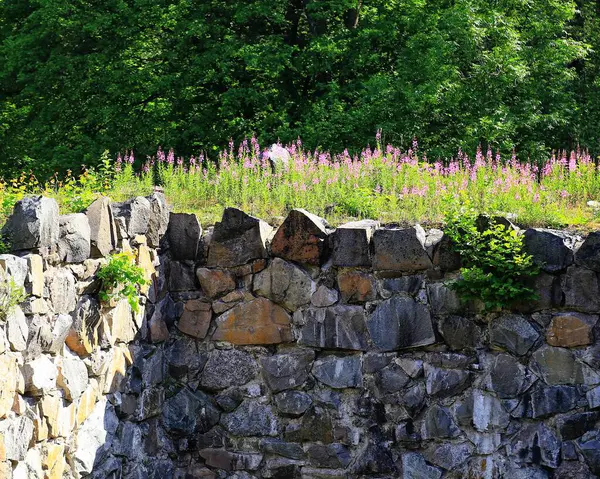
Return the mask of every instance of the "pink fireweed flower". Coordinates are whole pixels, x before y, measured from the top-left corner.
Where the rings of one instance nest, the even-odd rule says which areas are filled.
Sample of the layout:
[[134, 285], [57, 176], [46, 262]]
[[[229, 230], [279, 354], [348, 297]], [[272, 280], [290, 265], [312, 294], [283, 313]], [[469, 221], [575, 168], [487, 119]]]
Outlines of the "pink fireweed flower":
[[168, 153], [167, 160], [166, 160], [169, 165], [173, 165], [175, 160], [174, 150], [171, 148]]
[[120, 152], [117, 157], [115, 167], [115, 171], [120, 172], [121, 170], [122, 160], [123, 162]]
[[533, 203], [538, 203], [540, 199], [540, 197], [539, 193], [536, 192], [533, 197], [532, 199]]
[[567, 190], [563, 189], [560, 193], [560, 197], [563, 198], [565, 198], [569, 196], [569, 192], [568, 194]]
[[161, 147], [159, 145], [159, 147], [156, 154], [157, 159], [159, 163], [164, 163], [166, 158], [165, 159], [165, 154]]

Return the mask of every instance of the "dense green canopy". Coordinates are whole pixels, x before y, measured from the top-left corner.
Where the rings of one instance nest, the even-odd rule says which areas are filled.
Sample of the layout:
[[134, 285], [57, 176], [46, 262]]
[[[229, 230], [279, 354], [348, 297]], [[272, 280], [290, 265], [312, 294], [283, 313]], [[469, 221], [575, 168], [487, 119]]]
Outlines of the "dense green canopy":
[[255, 133], [261, 142], [290, 141], [300, 136], [306, 146], [340, 150], [373, 144], [376, 130], [383, 129], [384, 140], [406, 146], [415, 135], [431, 157], [451, 156], [460, 147], [471, 151], [481, 142], [508, 152], [514, 145], [521, 157], [543, 158], [550, 149], [582, 145], [600, 154], [599, 33], [600, 2], [585, 0], [151, 0], [6, 0], [0, 3], [0, 162], [3, 174], [30, 167], [41, 173], [94, 163], [106, 148], [112, 153], [134, 148], [138, 158], [155, 152], [158, 144], [184, 155], [225, 146], [231, 137], [237, 141]]

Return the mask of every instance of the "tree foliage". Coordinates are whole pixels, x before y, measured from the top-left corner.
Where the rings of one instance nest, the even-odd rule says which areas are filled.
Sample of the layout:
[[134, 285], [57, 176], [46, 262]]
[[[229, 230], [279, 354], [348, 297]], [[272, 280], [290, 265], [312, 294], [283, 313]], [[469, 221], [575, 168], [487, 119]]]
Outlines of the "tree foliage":
[[31, 167], [42, 173], [93, 163], [106, 148], [113, 153], [133, 148], [139, 156], [153, 153], [159, 144], [185, 155], [224, 146], [231, 137], [239, 140], [256, 132], [261, 142], [290, 141], [300, 136], [307, 146], [340, 150], [363, 147], [381, 127], [385, 140], [405, 145], [416, 135], [432, 157], [448, 157], [460, 148], [473, 150], [479, 142], [539, 159], [551, 149], [580, 143], [599, 152], [600, 103], [598, 3], [587, 0], [249, 0], [6, 0], [0, 3], [0, 161], [5, 171]]

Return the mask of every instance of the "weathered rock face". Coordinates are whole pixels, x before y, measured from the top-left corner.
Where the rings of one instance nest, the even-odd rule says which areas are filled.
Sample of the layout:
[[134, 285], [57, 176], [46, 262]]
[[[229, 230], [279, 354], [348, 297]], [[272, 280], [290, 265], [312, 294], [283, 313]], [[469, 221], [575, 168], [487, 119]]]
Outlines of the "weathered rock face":
[[427, 345], [436, 342], [429, 310], [426, 307], [410, 298], [396, 296], [379, 304], [375, 311], [367, 322], [367, 326], [372, 340], [376, 348], [381, 351], [390, 351]]
[[13, 211], [2, 231], [2, 235], [7, 238], [13, 250], [25, 250], [50, 249], [56, 245], [59, 235], [59, 215], [58, 206], [55, 200], [38, 196], [39, 197], [27, 197], [17, 202]]
[[121, 203], [116, 203], [112, 204], [113, 214], [115, 218], [123, 218], [125, 223], [125, 230], [128, 236], [133, 237], [137, 235], [145, 235], [148, 231], [151, 213], [151, 206], [150, 201], [146, 198], [139, 196]]
[[216, 321], [217, 327], [212, 337], [213, 340], [227, 341], [236, 344], [274, 344], [292, 341], [291, 320], [287, 312], [281, 307], [264, 298], [259, 298], [246, 303], [240, 304], [218, 317]]
[[[195, 217], [172, 215], [168, 233], [165, 199], [158, 193], [143, 200], [116, 207], [119, 236], [104, 235], [107, 254], [122, 248], [134, 251], [153, 287], [140, 290], [140, 312], [135, 313], [125, 300], [100, 305], [95, 274], [105, 259], [70, 260], [52, 246], [0, 256], [0, 265], [30, 295], [0, 326], [0, 476], [58, 479], [81, 477], [234, 477], [240, 479], [286, 478], [481, 477], [591, 477], [599, 471], [600, 369], [598, 338], [598, 277], [594, 268], [593, 235], [579, 257], [577, 238], [554, 234], [576, 256], [534, 279], [539, 300], [490, 314], [468, 308], [447, 285], [458, 262], [441, 231], [422, 232], [417, 228], [377, 230], [374, 223], [351, 224], [332, 233], [322, 222], [301, 211], [293, 212], [269, 245], [259, 220], [235, 212], [226, 214], [217, 241], [215, 264], [205, 265], [211, 230], [204, 237]], [[97, 213], [110, 226], [111, 212], [107, 199]], [[161, 255], [152, 249], [161, 243]]]
[[573, 248], [575, 244], [576, 239], [563, 232], [557, 230], [543, 229], [529, 229], [525, 231], [524, 238], [525, 249], [533, 256], [534, 262], [540, 266], [544, 271], [551, 272], [556, 272], [564, 269], [573, 264], [574, 260]]
[[79, 263], [89, 258], [91, 250], [91, 231], [88, 218], [84, 213], [77, 213], [76, 214], [64, 215], [59, 217], [60, 233], [58, 244], [58, 253], [61, 259], [67, 263]]
[[118, 241], [117, 232], [111, 205], [111, 200], [105, 197], [101, 197], [92, 203], [85, 212], [89, 222], [91, 242], [91, 253], [94, 258], [105, 257], [115, 250]]
[[263, 221], [253, 217], [235, 208], [227, 208], [224, 212], [222, 220], [215, 225], [209, 248], [208, 261], [209, 266], [229, 267], [242, 265], [252, 260], [267, 257], [266, 243], [272, 231], [271, 227]]
[[376, 231], [373, 236], [374, 251], [373, 264], [373, 269], [383, 271], [416, 271], [432, 268], [432, 262], [425, 248], [426, 236], [425, 232], [419, 224], [414, 227], [405, 229], [381, 229]]
[[276, 232], [271, 244], [271, 255], [290, 261], [306, 264], [319, 265], [326, 252], [327, 242], [327, 222], [323, 219], [311, 214], [304, 210], [300, 209], [294, 209], [288, 215], [286, 219]]

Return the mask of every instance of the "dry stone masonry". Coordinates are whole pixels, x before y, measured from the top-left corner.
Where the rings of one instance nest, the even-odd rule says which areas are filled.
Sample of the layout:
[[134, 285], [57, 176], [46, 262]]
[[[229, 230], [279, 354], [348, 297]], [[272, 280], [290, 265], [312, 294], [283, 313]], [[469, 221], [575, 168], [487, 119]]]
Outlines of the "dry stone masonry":
[[[356, 221], [332, 230], [326, 221], [302, 210], [292, 210], [279, 229], [231, 207], [214, 227], [203, 229], [194, 214], [170, 214], [161, 193], [116, 204], [100, 198], [82, 214], [61, 216], [51, 199], [33, 198], [20, 201], [3, 232], [12, 239], [14, 255], [0, 255], [0, 267], [25, 288], [28, 296], [0, 329], [0, 478], [234, 478], [238, 479], [445, 478], [600, 478], [600, 236], [593, 232], [585, 238], [552, 229], [529, 229], [523, 232], [527, 247], [543, 271], [532, 282], [539, 299], [504, 310], [486, 314], [478, 303], [463, 304], [446, 283], [457, 276], [461, 261], [441, 231], [412, 227], [386, 227], [373, 220]], [[134, 313], [125, 300], [109, 305], [99, 303], [96, 271], [112, 251], [133, 250], [152, 284], [140, 294], [140, 313]]]

